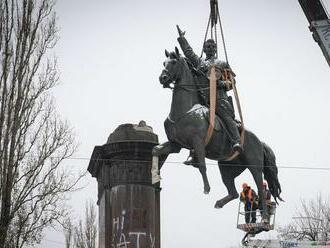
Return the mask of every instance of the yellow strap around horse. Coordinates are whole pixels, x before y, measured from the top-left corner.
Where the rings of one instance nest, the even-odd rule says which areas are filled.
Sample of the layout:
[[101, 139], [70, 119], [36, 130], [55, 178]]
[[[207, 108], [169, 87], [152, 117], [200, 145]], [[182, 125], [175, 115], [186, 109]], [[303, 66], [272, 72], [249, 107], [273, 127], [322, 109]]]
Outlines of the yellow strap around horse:
[[205, 146], [208, 144], [212, 136], [214, 128], [215, 122], [215, 117], [216, 97], [216, 81], [217, 81], [216, 77], [215, 66], [213, 65], [210, 70], [210, 78], [209, 76], [210, 84], [210, 88], [209, 92], [210, 98], [209, 96], [210, 101], [209, 116], [209, 125], [207, 133], [205, 138], [204, 141]]

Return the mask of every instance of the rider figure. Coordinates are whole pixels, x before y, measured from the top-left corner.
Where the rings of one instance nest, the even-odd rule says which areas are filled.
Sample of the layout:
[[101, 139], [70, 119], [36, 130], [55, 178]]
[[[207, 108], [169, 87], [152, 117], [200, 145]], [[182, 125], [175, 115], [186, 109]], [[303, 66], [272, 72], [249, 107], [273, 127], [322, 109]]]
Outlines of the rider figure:
[[[178, 41], [183, 52], [185, 56], [193, 66], [199, 80], [200, 82], [201, 78], [200, 75], [203, 75], [204, 81], [209, 72], [212, 66], [215, 66], [217, 80], [216, 109], [215, 108], [216, 113], [221, 120], [228, 134], [232, 144], [233, 151], [242, 152], [242, 148], [240, 144], [240, 136], [235, 120], [234, 121], [235, 115], [234, 110], [227, 93], [232, 87], [232, 82], [228, 81], [222, 81], [220, 75], [221, 77], [222, 70], [227, 69], [231, 70], [229, 66], [226, 62], [221, 61], [217, 59], [216, 54], [217, 47], [215, 42], [213, 39], [209, 39], [204, 42], [203, 48], [206, 58], [201, 58], [195, 54], [193, 50], [184, 36], [186, 34], [177, 25], [178, 32], [179, 34]], [[184, 164], [193, 164], [194, 159], [192, 155]]]

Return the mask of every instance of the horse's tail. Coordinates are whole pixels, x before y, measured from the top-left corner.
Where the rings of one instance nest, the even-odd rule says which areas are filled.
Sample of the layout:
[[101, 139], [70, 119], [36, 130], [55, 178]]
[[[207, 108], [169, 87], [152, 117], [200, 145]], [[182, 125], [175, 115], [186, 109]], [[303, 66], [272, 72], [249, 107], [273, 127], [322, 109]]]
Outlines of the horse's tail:
[[277, 204], [277, 199], [278, 199], [282, 201], [284, 200], [280, 197], [281, 191], [282, 193], [280, 182], [279, 184], [278, 175], [278, 170], [276, 164], [276, 160], [275, 155], [271, 148], [266, 144], [262, 142], [263, 146], [264, 154], [264, 168], [263, 173], [264, 171], [264, 177], [268, 184], [269, 189]]

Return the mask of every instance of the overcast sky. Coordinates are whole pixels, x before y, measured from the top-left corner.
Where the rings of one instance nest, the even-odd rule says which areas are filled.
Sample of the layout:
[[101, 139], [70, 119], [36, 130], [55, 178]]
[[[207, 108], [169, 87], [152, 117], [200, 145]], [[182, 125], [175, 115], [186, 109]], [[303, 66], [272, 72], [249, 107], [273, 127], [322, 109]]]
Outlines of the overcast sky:
[[[209, 0], [141, 0], [137, 1], [129, 0], [58, 0], [57, 9], [60, 39], [55, 49], [61, 74], [61, 83], [55, 92], [58, 108], [63, 118], [68, 120], [76, 132], [80, 145], [78, 152], [74, 157], [83, 159], [65, 161], [68, 167], [86, 170], [94, 145], [103, 145], [112, 131], [119, 125], [125, 123], [137, 123], [142, 119], [152, 126], [161, 143], [166, 141], [163, 123], [169, 112], [172, 92], [159, 84], [158, 77], [163, 68], [162, 63], [165, 59], [164, 49], [172, 50], [178, 46], [176, 24], [186, 31], [186, 37], [196, 52], [200, 53], [209, 13]], [[297, 0], [266, 1], [262, 0], [219, 0], [230, 64], [236, 73], [240, 97], [246, 126], [272, 147], [276, 155], [285, 203], [281, 203], [277, 212], [276, 225], [284, 225], [290, 221], [301, 199], [313, 199], [319, 191], [326, 197], [330, 196], [329, 190], [330, 171], [315, 169], [322, 166], [330, 169], [328, 148], [330, 141], [330, 120], [329, 113], [330, 69], [319, 47], [313, 40], [308, 28], [308, 23]], [[227, 194], [214, 161], [207, 161], [211, 191], [209, 195], [204, 195], [201, 177], [197, 170], [182, 164], [166, 163], [162, 170], [161, 215], [162, 247], [169, 248], [185, 247], [196, 248], [206, 247], [210, 248], [229, 247], [238, 245], [244, 233], [236, 229], [238, 201], [233, 201], [220, 210], [213, 208], [215, 201]], [[86, 187], [72, 196], [73, 215], [78, 217], [84, 210], [85, 201], [91, 199], [96, 203], [97, 189], [96, 180], [88, 175], [83, 183]], [[64, 247], [63, 233], [50, 230], [42, 247]], [[255, 187], [251, 174], [247, 171], [235, 180], [238, 190], [244, 181]], [[167, 161], [184, 161], [189, 151], [183, 150], [180, 154], [171, 155]], [[282, 168], [288, 166], [316, 168], [311, 170]], [[276, 238], [276, 232], [270, 232], [260, 237], [267, 238]], [[329, 10], [330, 0], [324, 0]]]

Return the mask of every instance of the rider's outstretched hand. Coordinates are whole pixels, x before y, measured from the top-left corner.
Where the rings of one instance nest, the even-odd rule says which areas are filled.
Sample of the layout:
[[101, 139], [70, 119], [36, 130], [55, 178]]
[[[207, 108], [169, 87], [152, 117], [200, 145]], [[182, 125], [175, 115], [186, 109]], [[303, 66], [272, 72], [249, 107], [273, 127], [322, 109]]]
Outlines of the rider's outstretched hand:
[[176, 25], [178, 32], [178, 33], [180, 37], [184, 37], [185, 33], [185, 31], [182, 31], [179, 26], [180, 25]]

